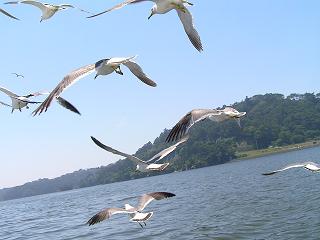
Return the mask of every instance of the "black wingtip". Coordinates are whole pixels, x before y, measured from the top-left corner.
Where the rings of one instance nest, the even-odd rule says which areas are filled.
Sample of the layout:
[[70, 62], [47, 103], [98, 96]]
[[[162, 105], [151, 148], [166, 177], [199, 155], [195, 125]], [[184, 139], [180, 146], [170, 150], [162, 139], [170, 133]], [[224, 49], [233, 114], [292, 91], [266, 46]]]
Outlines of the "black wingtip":
[[267, 176], [275, 174], [275, 172], [271, 172], [267, 173], [262, 173], [262, 175]]

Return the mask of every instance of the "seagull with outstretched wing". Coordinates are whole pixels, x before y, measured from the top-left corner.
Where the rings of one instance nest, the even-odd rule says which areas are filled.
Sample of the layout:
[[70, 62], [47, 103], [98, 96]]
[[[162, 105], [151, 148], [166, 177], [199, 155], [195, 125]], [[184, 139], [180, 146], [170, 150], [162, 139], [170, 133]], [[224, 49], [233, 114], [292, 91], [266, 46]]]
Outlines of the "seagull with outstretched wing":
[[142, 222], [146, 226], [145, 222], [151, 218], [153, 214], [153, 212], [144, 213], [142, 212], [146, 207], [146, 206], [154, 200], [160, 200], [173, 197], [175, 196], [175, 194], [168, 192], [153, 192], [151, 193], [145, 194], [140, 197], [139, 202], [137, 207], [134, 207], [128, 204], [125, 204], [125, 208], [107, 208], [99, 212], [89, 219], [87, 223], [90, 226], [110, 218], [111, 216], [116, 214], [123, 213], [129, 214], [130, 220], [130, 221], [139, 223], [139, 225], [143, 228]]
[[66, 75], [63, 79], [52, 91], [47, 98], [33, 113], [34, 116], [41, 113], [45, 111], [46, 112], [50, 105], [53, 99], [58, 98], [63, 91], [81, 79], [90, 74], [96, 71], [95, 79], [100, 75], [107, 75], [115, 72], [123, 76], [123, 72], [121, 70], [120, 65], [123, 65], [129, 68], [130, 71], [140, 80], [144, 83], [150, 86], [154, 87], [158, 85], [145, 74], [140, 66], [132, 60], [137, 56], [131, 57], [117, 57], [108, 59], [104, 59], [100, 60], [96, 63], [87, 65], [73, 71]]
[[265, 175], [273, 175], [273, 174], [288, 170], [288, 169], [297, 168], [303, 168], [310, 171], [315, 172], [319, 172], [320, 170], [320, 165], [316, 163], [312, 162], [305, 162], [303, 163], [297, 163], [288, 165], [282, 168], [271, 172], [265, 173], [262, 174]]
[[[176, 149], [178, 145], [187, 141], [188, 137], [185, 138], [180, 141], [174, 145], [167, 148], [163, 150], [154, 156], [149, 160], [148, 161], [144, 161], [137, 157], [117, 150], [105, 145], [95, 138], [91, 136], [91, 138], [96, 145], [105, 150], [114, 154], [116, 154], [127, 158], [137, 164], [136, 170], [139, 171], [143, 172], [156, 171], [162, 171], [166, 169], [169, 165], [169, 163], [164, 163], [160, 164], [156, 163], [171, 153]], [[153, 161], [155, 163], [149, 163]]]
[[50, 18], [57, 12], [61, 10], [64, 10], [70, 8], [78, 8], [79, 10], [90, 14], [90, 12], [84, 10], [74, 6], [74, 5], [69, 4], [65, 4], [55, 5], [46, 3], [42, 3], [38, 1], [30, 0], [26, 0], [22, 1], [12, 1], [4, 3], [6, 4], [26, 4], [31, 5], [40, 9], [42, 13], [42, 15], [40, 21], [41, 22]]
[[230, 107], [226, 107], [226, 108], [222, 110], [212, 109], [195, 109], [187, 113], [171, 130], [168, 135], [165, 142], [169, 142], [178, 140], [187, 133], [188, 133], [189, 129], [195, 124], [206, 119], [209, 119], [213, 121], [220, 122], [229, 119], [235, 119], [239, 125], [240, 127], [240, 118], [246, 114], [246, 112], [239, 112], [236, 110]]
[[95, 17], [111, 11], [119, 9], [130, 4], [138, 3], [148, 1], [154, 2], [154, 6], [152, 7], [150, 16], [147, 18], [149, 19], [155, 14], [164, 14], [172, 10], [176, 10], [179, 17], [183, 25], [185, 31], [189, 39], [193, 45], [199, 52], [203, 51], [202, 43], [199, 35], [194, 25], [192, 15], [188, 9], [187, 9], [186, 5], [194, 5], [186, 0], [127, 0], [111, 8], [97, 14], [87, 17], [90, 18]]

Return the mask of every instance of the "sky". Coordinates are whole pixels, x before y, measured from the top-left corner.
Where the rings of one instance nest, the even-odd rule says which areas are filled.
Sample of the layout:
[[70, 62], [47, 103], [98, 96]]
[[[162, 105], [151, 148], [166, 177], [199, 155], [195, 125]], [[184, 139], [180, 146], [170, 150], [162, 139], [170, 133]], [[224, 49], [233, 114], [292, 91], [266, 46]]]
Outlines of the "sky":
[[[127, 153], [133, 153], [144, 144], [155, 139], [166, 128], [171, 128], [185, 113], [195, 108], [214, 108], [236, 102], [257, 94], [276, 93], [287, 95], [291, 93], [320, 92], [320, 1], [316, 0], [205, 0], [193, 1], [194, 5], [189, 8], [193, 15], [196, 27], [201, 37], [204, 49], [202, 53], [197, 52], [190, 43], [175, 11], [148, 19], [153, 2], [145, 2], [129, 6], [88, 20], [85, 13], [72, 9], [59, 12], [50, 19], [39, 23], [41, 12], [31, 5], [0, 5], [4, 9], [22, 20], [13, 20], [0, 14], [1, 57], [0, 85], [22, 95], [41, 90], [51, 91], [69, 71], [105, 58], [139, 55], [136, 60], [150, 77], [159, 85], [155, 88], [149, 87], [135, 78], [128, 69], [122, 66], [123, 76], [113, 73], [93, 80], [94, 74], [88, 76], [67, 89], [61, 96], [73, 103], [82, 112], [81, 116], [71, 113], [54, 102], [46, 113], [35, 117], [30, 116], [36, 106], [11, 114], [11, 109], [0, 106], [1, 128], [0, 188], [15, 186], [41, 178], [52, 178], [77, 170], [101, 166], [117, 161], [119, 157], [106, 152], [99, 148], [90, 140], [92, 135], [104, 143]], [[67, 2], [96, 13], [117, 4], [120, 0], [76, 0]], [[0, 92], [0, 101], [10, 103], [10, 99]], [[22, 73], [26, 78], [16, 78], [11, 72]], [[62, 3], [53, 0], [49, 3]], [[45, 100], [41, 97], [33, 100]]]

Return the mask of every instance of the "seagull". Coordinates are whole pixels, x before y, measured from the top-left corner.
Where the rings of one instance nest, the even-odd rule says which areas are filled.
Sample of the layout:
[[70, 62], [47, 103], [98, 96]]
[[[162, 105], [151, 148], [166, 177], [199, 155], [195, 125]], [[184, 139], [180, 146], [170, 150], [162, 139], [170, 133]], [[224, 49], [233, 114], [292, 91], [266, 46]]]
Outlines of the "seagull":
[[305, 162], [303, 163], [298, 163], [290, 165], [288, 165], [281, 169], [266, 173], [263, 173], [263, 175], [272, 175], [276, 173], [280, 172], [293, 168], [297, 168], [301, 167], [313, 172], [320, 172], [320, 165], [316, 163], [312, 162]]
[[127, 5], [147, 1], [152, 1], [155, 3], [151, 10], [151, 15], [147, 18], [149, 19], [155, 14], [164, 14], [174, 9], [176, 10], [179, 17], [183, 25], [185, 31], [189, 39], [193, 45], [199, 52], [203, 51], [203, 48], [200, 37], [195, 27], [193, 22], [193, 18], [190, 12], [187, 8], [186, 5], [192, 6], [193, 4], [185, 0], [128, 0], [113, 7], [102, 12], [88, 17], [89, 18], [95, 17], [108, 12], [119, 9]]
[[141, 227], [143, 228], [142, 222], [146, 226], [145, 222], [151, 218], [153, 214], [153, 212], [143, 213], [142, 212], [149, 203], [154, 200], [160, 200], [176, 196], [175, 194], [168, 192], [153, 192], [151, 193], [145, 194], [141, 196], [139, 200], [138, 207], [134, 207], [128, 204], [125, 204], [125, 208], [107, 208], [99, 212], [90, 219], [87, 223], [90, 226], [110, 218], [111, 216], [116, 214], [123, 213], [129, 214], [130, 220], [130, 221], [134, 222], [138, 222]]
[[19, 19], [14, 16], [10, 14], [6, 11], [0, 8], [0, 12], [7, 16], [16, 20], [21, 20]]
[[[24, 96], [20, 96], [3, 87], [0, 87], [0, 91], [1, 91], [10, 97], [12, 101], [12, 105], [9, 105], [2, 102], [0, 102], [1, 104], [12, 108], [12, 114], [15, 109], [19, 109], [20, 113], [22, 108], [26, 107], [28, 110], [28, 104], [39, 104], [43, 102], [39, 102], [31, 101], [29, 99], [30, 97], [34, 97], [42, 95], [46, 95], [50, 93], [43, 91], [30, 94]], [[62, 106], [67, 109], [80, 115], [81, 115], [79, 111], [69, 102], [61, 97], [56, 98], [56, 99], [59, 103]]]
[[[188, 136], [187, 136], [180, 141], [173, 145], [163, 150], [154, 156], [149, 160], [148, 161], [144, 161], [137, 157], [121, 152], [103, 144], [99, 141], [96, 138], [92, 137], [91, 138], [94, 142], [97, 145], [101, 148], [107, 151], [127, 158], [137, 164], [136, 170], [141, 172], [158, 171], [162, 171], [168, 167], [169, 163], [158, 164], [156, 163], [168, 155], [176, 149], [178, 145], [187, 141], [188, 140]], [[155, 163], [149, 163], [153, 161]]]
[[113, 72], [123, 75], [123, 73], [120, 68], [121, 63], [122, 64], [127, 67], [128, 67], [131, 72], [144, 83], [150, 86], [155, 87], [157, 84], [153, 81], [145, 74], [140, 66], [132, 60], [137, 56], [132, 57], [117, 57], [109, 59], [104, 59], [100, 60], [96, 63], [87, 65], [73, 71], [66, 75], [63, 79], [55, 88], [49, 95], [45, 101], [33, 112], [33, 115], [41, 114], [44, 110], [46, 112], [50, 105], [53, 99], [59, 97], [62, 92], [68, 87], [69, 87], [76, 82], [82, 78], [96, 71], [95, 79], [100, 75], [107, 75]]
[[[18, 4], [20, 3], [32, 5], [39, 8], [42, 12], [42, 15], [40, 21], [41, 22], [50, 18], [57, 12], [61, 10], [64, 10], [68, 8], [76, 8], [76, 7], [70, 4], [65, 4], [55, 5], [46, 3], [42, 3], [37, 1], [29, 0], [25, 0], [27, 1], [12, 1], [4, 3], [5, 4]], [[79, 10], [90, 14], [90, 12], [88, 12], [79, 8], [78, 8]]]
[[12, 106], [11, 104], [12, 110], [12, 114], [14, 110], [17, 109], [21, 112], [21, 109], [25, 107], [28, 109], [28, 104], [38, 104], [42, 102], [40, 102], [30, 101], [29, 98], [45, 94], [47, 93], [41, 92], [37, 92], [23, 96], [18, 96], [18, 95], [3, 87], [0, 87], [0, 91], [1, 91], [10, 97], [12, 101]]
[[24, 78], [24, 76], [20, 74], [16, 73], [11, 73], [14, 75], [16, 75], [16, 77], [20, 77]]
[[187, 113], [172, 129], [166, 139], [166, 142], [169, 142], [178, 140], [187, 133], [192, 126], [198, 122], [199, 122], [208, 118], [209, 119], [216, 122], [220, 122], [229, 119], [235, 119], [239, 125], [240, 127], [240, 118], [246, 114], [246, 112], [239, 112], [236, 110], [230, 107], [226, 107], [226, 108], [222, 110], [212, 109], [195, 109]]

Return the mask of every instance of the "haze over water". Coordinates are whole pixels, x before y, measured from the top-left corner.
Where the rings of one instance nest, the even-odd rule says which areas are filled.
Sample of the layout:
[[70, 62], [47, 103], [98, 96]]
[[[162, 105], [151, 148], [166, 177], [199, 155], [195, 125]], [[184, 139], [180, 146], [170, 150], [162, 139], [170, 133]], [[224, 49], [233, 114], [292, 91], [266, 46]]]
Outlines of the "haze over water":
[[[122, 239], [224, 239], [319, 239], [320, 233], [320, 222], [319, 211], [320, 195], [319, 186], [320, 174], [310, 172], [303, 169], [295, 169], [271, 176], [262, 176], [261, 173], [276, 169], [290, 163], [308, 161], [314, 161], [319, 163], [320, 147], [264, 157], [256, 159], [236, 161], [230, 163], [206, 168], [154, 177], [76, 190], [9, 201], [0, 203], [0, 216], [2, 220], [0, 226], [0, 239], [12, 240], [25, 239]], [[108, 207], [122, 207], [125, 203], [136, 204], [137, 200], [135, 196], [154, 191], [167, 191], [175, 193], [176, 197], [166, 200], [152, 202], [145, 211], [155, 211], [153, 216], [144, 230], [138, 224], [129, 222], [126, 215], [114, 215], [111, 219], [90, 227], [84, 224], [90, 217], [102, 209]]]

